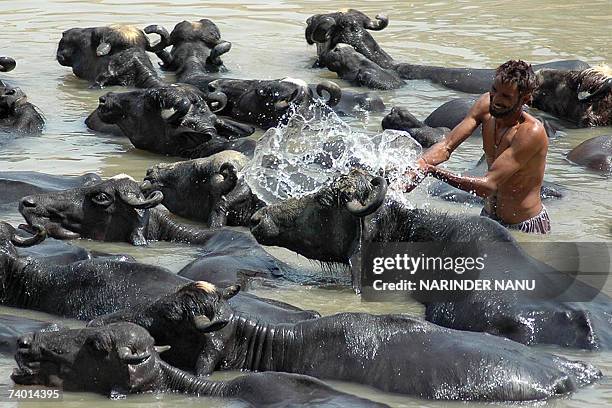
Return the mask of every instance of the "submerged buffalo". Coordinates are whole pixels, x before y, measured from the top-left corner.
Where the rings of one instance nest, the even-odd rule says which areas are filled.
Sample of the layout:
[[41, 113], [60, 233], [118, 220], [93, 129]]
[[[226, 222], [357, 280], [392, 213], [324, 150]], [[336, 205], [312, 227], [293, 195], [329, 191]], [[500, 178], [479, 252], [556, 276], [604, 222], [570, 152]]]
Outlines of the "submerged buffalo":
[[157, 153], [189, 158], [205, 157], [226, 150], [237, 150], [247, 154], [253, 154], [255, 141], [241, 138], [253, 134], [255, 128], [231, 120], [218, 117], [211, 109], [210, 104], [216, 113], [221, 111], [227, 103], [227, 97], [221, 93], [209, 93], [206, 97], [194, 87], [184, 84], [178, 84], [122, 93], [109, 93], [101, 97], [99, 107], [87, 118], [86, 123], [89, 128], [105, 132], [117, 133], [109, 126], [117, 126], [122, 134], [128, 137], [135, 147]]
[[[0, 72], [9, 72], [13, 70], [16, 66], [16, 62], [13, 58], [4, 56], [0, 56]], [[2, 84], [1, 80], [0, 82], [0, 86]]]
[[25, 171], [10, 171], [6, 172], [0, 172], [0, 189], [3, 193], [0, 197], [0, 204], [5, 204], [15, 202], [28, 195], [36, 194], [51, 191], [58, 191], [82, 186], [88, 183], [101, 181], [100, 177], [93, 173], [86, 173], [81, 176], [60, 176], [37, 172]]
[[[23, 247], [35, 245], [44, 239], [46, 235], [44, 228], [36, 226], [36, 235], [26, 238], [17, 235], [13, 227], [5, 223], [0, 223], [0, 302], [5, 305], [41, 311], [59, 316], [87, 320], [119, 310], [134, 308], [143, 303], [148, 304], [184, 285], [193, 281], [178, 276], [164, 268], [135, 262], [106, 258], [99, 258], [56, 264], [46, 260], [20, 256], [15, 247]], [[305, 311], [288, 304], [267, 299], [248, 294], [242, 294], [232, 299], [232, 303], [239, 312], [258, 320], [273, 322], [294, 322], [319, 316], [317, 312]]]
[[[236, 315], [227, 300], [236, 294], [238, 288], [218, 289], [208, 283], [199, 282], [182, 289], [174, 298], [159, 300], [161, 304], [189, 302], [191, 309], [204, 315], [192, 319], [195, 323], [186, 322], [179, 306], [173, 320], [159, 317], [155, 306], [127, 313], [120, 312], [94, 320], [90, 325], [102, 325], [120, 321], [133, 322], [147, 328], [158, 344], [168, 344], [197, 361], [197, 374], [209, 374], [217, 368], [263, 371], [280, 371], [304, 374], [323, 379], [349, 381], [370, 385], [385, 391], [413, 395], [423, 398], [453, 400], [504, 401], [538, 400], [569, 393], [598, 379], [602, 374], [590, 365], [539, 352], [509, 340], [481, 333], [462, 332], [443, 328], [405, 315], [372, 315], [360, 313], [344, 313], [292, 324], [275, 325], [259, 323]], [[185, 298], [181, 302], [175, 297]]]
[[17, 348], [17, 339], [23, 335], [35, 331], [54, 331], [59, 329], [59, 326], [55, 323], [32, 319], [20, 316], [16, 316], [5, 314], [0, 314], [0, 354], [8, 355], [12, 356], [15, 352]]
[[[167, 46], [168, 33], [162, 27], [153, 25], [147, 27], [142, 31], [136, 27], [124, 25], [109, 25], [111, 26], [84, 28], [73, 28], [63, 32], [57, 49], [56, 58], [60, 65], [71, 67], [74, 74], [78, 77], [103, 86], [112, 85], [131, 85], [143, 87], [150, 87], [150, 77], [155, 71], [145, 51], [155, 52], [163, 50]], [[159, 43], [155, 45], [151, 44], [145, 33], [155, 33], [160, 35], [161, 39]]]
[[20, 88], [8, 86], [0, 86], [0, 130], [13, 131], [20, 133], [30, 134], [34, 134], [42, 132], [45, 122], [44, 118], [36, 106], [29, 102], [26, 95]]
[[213, 231], [185, 225], [173, 220], [167, 210], [156, 208], [163, 200], [163, 194], [160, 190], [148, 191], [146, 198], [141, 187], [134, 179], [124, 175], [119, 175], [111, 179], [74, 189], [28, 196], [24, 197], [19, 204], [19, 210], [29, 225], [42, 225], [51, 237], [61, 239], [88, 238], [104, 241], [128, 242], [137, 245], [144, 245], [151, 240], [178, 242], [197, 244], [206, 242], [214, 233]]
[[[289, 117], [291, 113], [296, 112], [301, 114], [308, 115], [308, 110], [315, 102], [315, 97], [308, 86], [304, 81], [291, 78], [272, 80], [251, 80], [229, 79], [221, 78], [208, 83], [209, 90], [215, 92], [221, 92], [227, 95], [228, 101], [226, 106], [220, 113], [244, 122], [254, 124], [265, 129], [277, 126]], [[323, 96], [325, 91], [330, 95], [325, 104], [332, 107], [338, 104], [341, 98], [341, 90], [338, 85], [330, 81], [323, 81], [316, 86], [316, 92], [319, 97]]]
[[170, 53], [164, 50], [157, 53], [158, 57], [162, 60], [162, 70], [177, 71], [177, 77], [180, 82], [188, 82], [189, 76], [195, 74], [207, 72], [220, 72], [227, 70], [220, 57], [231, 49], [231, 43], [222, 39], [218, 27], [210, 19], [202, 19], [194, 22], [186, 21], [177, 24], [169, 35], [167, 45], [172, 47]]
[[602, 126], [612, 126], [612, 69], [605, 67], [596, 67], [587, 69], [570, 71], [555, 69], [542, 69], [536, 72], [538, 79], [538, 86], [533, 94], [533, 106], [556, 116], [570, 121], [577, 126], [581, 127]]
[[[566, 302], [547, 296], [532, 298], [520, 292], [471, 292], [468, 297], [454, 303], [424, 301], [427, 320], [448, 327], [462, 330], [481, 331], [507, 337], [525, 344], [545, 343], [585, 349], [606, 349], [612, 347], [612, 326], [608, 318], [612, 312], [612, 299], [589, 286], [565, 277], [557, 271], [527, 255], [507, 230], [497, 223], [485, 217], [443, 214], [421, 209], [409, 209], [395, 201], [385, 199], [386, 183], [382, 177], [373, 178], [360, 171], [354, 170], [315, 193], [264, 207], [253, 215], [251, 222], [251, 232], [261, 244], [286, 247], [307, 257], [325, 262], [349, 263], [363, 242], [457, 242], [471, 243], [476, 254], [485, 250], [483, 246], [491, 242], [503, 243], [508, 252], [492, 257], [480, 274], [482, 279], [538, 279], [538, 289], [545, 292], [566, 287], [566, 297], [577, 299], [586, 296], [594, 299], [587, 303]], [[448, 257], [465, 256], [457, 246], [450, 245]], [[354, 285], [358, 286], [359, 276], [354, 276]]]
[[167, 164], [158, 164], [148, 169], [144, 180], [146, 189], [162, 191], [164, 198], [162, 204], [175, 214], [187, 218], [206, 222], [211, 227], [248, 225], [251, 215], [257, 210], [265, 205], [251, 190], [243, 178], [239, 178], [238, 174], [248, 161], [247, 157], [239, 152], [228, 150], [205, 158]]
[[593, 170], [607, 174], [612, 173], [612, 136], [608, 135], [603, 135], [586, 140], [569, 152], [567, 159], [574, 163], [581, 165]]
[[383, 119], [381, 123], [383, 129], [388, 129], [405, 131], [425, 148], [430, 147], [442, 140], [451, 129], [443, 126], [439, 127], [432, 127], [427, 125], [419, 120], [405, 108], [399, 107], [393, 107], [390, 112]]
[[[347, 11], [315, 15], [308, 18], [305, 34], [308, 43], [317, 45], [318, 62], [314, 65], [323, 66], [336, 63], [344, 66], [343, 70], [347, 72], [359, 72], [358, 66], [363, 64], [361, 59], [354, 56], [350, 58], [340, 59], [345, 53], [329, 53], [339, 44], [347, 44], [357, 53], [361, 54], [375, 64], [368, 65], [367, 80], [361, 84], [384, 82], [384, 78], [389, 76], [389, 71], [394, 71], [399, 78], [408, 80], [425, 79], [438, 83], [449, 88], [469, 93], [483, 93], [488, 91], [494, 78], [494, 69], [451, 68], [410, 64], [398, 62], [385, 52], [367, 30], [380, 31], [388, 26], [390, 20], [384, 15], [378, 15], [374, 21], [358, 10], [351, 9]], [[570, 60], [534, 65], [534, 70], [545, 68], [558, 69], [572, 69], [579, 70], [589, 68], [588, 64], [581, 61], [574, 61]], [[354, 66], [350, 67], [349, 62], [353, 62]]]
[[[231, 43], [222, 40], [217, 26], [211, 20], [203, 19], [195, 22], [184, 21], [176, 25], [169, 37], [168, 44], [173, 46], [171, 52], [163, 51], [157, 53], [158, 57], [163, 61], [161, 69], [175, 71], [179, 82], [191, 84], [208, 93], [210, 83], [219, 78], [212, 73], [227, 70], [220, 57], [231, 49]], [[336, 112], [347, 115], [362, 111], [384, 111], [384, 103], [379, 96], [363, 93], [358, 93], [347, 91], [338, 95], [340, 101], [329, 103]], [[320, 92], [317, 85], [310, 84], [309, 93], [313, 95]], [[249, 96], [250, 104], [245, 108], [254, 109], [254, 98]], [[276, 99], [260, 100], [261, 103], [274, 104]], [[261, 94], [268, 91], [264, 88], [258, 90]], [[278, 112], [273, 112], [273, 116], [278, 116]], [[338, 92], [334, 87], [334, 93]]]
[[[25, 93], [20, 88], [4, 83], [0, 78], [0, 131], [7, 131], [30, 134], [36, 133], [40, 133], [43, 129], [45, 121], [38, 108], [29, 102]], [[0, 56], [0, 72], [8, 72], [13, 70], [16, 66], [16, 62], [13, 58]]]
[[318, 380], [307, 376], [281, 373], [263, 373], [249, 374], [227, 381], [213, 381], [193, 376], [166, 363], [158, 356], [168, 348], [155, 345], [154, 338], [143, 328], [131, 323], [117, 323], [97, 328], [66, 329], [48, 333], [36, 333], [25, 335], [19, 339], [19, 348], [15, 358], [18, 366], [11, 376], [15, 383], [23, 385], [38, 385], [58, 387], [68, 391], [84, 391], [101, 393], [115, 398], [119, 395], [153, 392], [172, 392], [235, 400], [245, 403], [253, 407], [274, 407], [291, 405], [309, 407], [349, 406], [354, 407], [386, 407], [384, 405], [337, 391]]

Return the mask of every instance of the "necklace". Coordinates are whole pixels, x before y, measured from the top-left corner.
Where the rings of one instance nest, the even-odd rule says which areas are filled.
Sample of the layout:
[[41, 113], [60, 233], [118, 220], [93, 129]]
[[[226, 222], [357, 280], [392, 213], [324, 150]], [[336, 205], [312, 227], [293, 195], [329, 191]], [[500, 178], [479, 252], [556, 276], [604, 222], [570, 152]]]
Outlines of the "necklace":
[[494, 138], [494, 146], [496, 154], [501, 142], [506, 135], [509, 131], [509, 130], [513, 128], [517, 125], [516, 124], [508, 127], [501, 135], [498, 139], [497, 135], [496, 122], [496, 121], [495, 119], [494, 129], [495, 133]]

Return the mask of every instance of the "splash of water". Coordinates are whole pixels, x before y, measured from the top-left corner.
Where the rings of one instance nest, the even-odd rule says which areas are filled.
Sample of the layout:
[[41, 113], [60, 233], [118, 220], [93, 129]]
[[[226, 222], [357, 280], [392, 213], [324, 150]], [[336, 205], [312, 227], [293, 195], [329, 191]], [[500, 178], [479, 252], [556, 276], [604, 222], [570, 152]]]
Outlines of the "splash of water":
[[414, 168], [416, 159], [422, 152], [421, 146], [406, 132], [389, 130], [373, 135], [364, 130], [352, 128], [338, 117], [331, 109], [322, 103], [315, 103], [306, 110], [292, 112], [286, 124], [268, 130], [259, 141], [252, 160], [243, 168], [242, 173], [253, 191], [268, 204], [291, 197], [298, 197], [315, 191], [333, 179], [355, 167], [359, 167], [374, 175], [383, 174], [389, 182], [389, 193], [396, 199], [406, 203], [406, 197], [402, 194], [405, 172]]

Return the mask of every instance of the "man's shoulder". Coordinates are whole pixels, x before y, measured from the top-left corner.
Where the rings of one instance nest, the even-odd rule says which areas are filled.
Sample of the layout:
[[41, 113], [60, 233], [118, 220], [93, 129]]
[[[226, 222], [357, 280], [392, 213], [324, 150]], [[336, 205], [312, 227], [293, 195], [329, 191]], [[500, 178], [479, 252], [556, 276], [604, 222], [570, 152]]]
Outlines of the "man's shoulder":
[[523, 112], [523, 121], [520, 126], [516, 136], [518, 142], [527, 143], [531, 145], [540, 145], [547, 144], [548, 138], [545, 128], [541, 121], [526, 112]]

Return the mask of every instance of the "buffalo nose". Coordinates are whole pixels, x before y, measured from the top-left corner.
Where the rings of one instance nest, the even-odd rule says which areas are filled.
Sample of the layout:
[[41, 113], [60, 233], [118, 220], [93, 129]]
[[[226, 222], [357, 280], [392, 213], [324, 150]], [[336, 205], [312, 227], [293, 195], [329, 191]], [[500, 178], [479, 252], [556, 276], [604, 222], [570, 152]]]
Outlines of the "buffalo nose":
[[36, 200], [31, 196], [27, 196], [23, 198], [22, 197], [21, 204], [24, 207], [30, 207], [28, 208], [36, 207]]
[[106, 96], [100, 96], [99, 99], [99, 103], [101, 104], [105, 104], [107, 100]]

